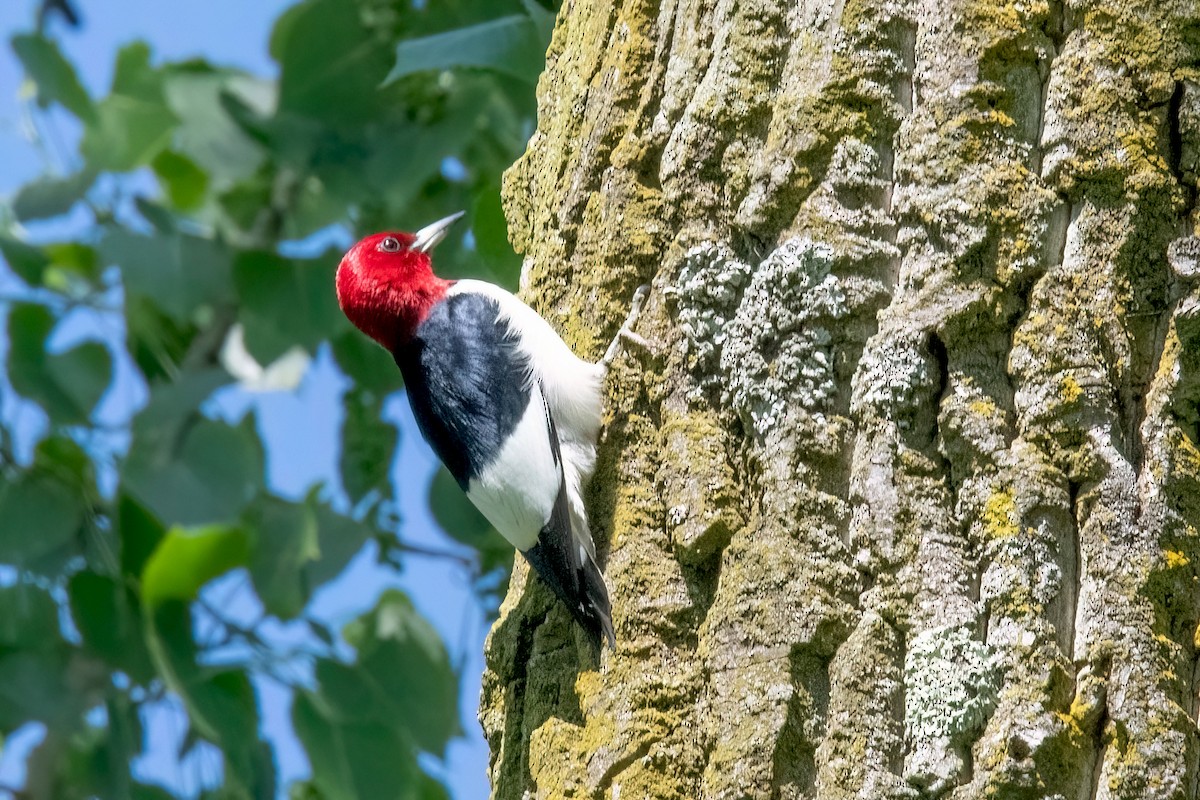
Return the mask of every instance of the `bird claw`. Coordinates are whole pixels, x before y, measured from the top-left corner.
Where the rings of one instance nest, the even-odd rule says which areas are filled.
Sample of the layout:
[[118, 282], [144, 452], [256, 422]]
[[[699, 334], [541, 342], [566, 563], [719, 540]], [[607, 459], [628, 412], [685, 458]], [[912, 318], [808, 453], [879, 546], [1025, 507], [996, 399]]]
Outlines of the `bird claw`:
[[651, 288], [649, 284], [642, 284], [634, 293], [629, 313], [608, 348], [600, 363], [607, 369], [620, 352], [622, 341], [635, 345], [649, 352], [653, 353], [655, 349], [651, 342], [639, 335], [633, 332], [632, 328], [637, 323]]

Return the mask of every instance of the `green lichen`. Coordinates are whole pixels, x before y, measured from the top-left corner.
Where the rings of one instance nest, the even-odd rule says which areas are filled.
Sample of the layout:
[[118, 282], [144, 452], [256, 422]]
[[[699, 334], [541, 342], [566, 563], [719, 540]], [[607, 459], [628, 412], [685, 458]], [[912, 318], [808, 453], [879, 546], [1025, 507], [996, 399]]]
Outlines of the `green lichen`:
[[672, 416], [664, 419], [660, 433], [665, 457], [658, 476], [662, 489], [662, 501], [667, 507], [667, 523], [672, 541], [682, 562], [692, 565], [704, 565], [725, 546], [734, 532], [744, 524], [741, 508], [743, 500], [736, 476], [729, 462], [728, 436], [719, 425], [715, 415], [696, 410], [683, 417]]
[[833, 252], [828, 246], [805, 238], [785, 241], [754, 268], [733, 257], [728, 249], [708, 244], [696, 246], [685, 255], [678, 280], [667, 290], [677, 305], [681, 329], [687, 339], [692, 368], [702, 375], [691, 397], [698, 400], [705, 390], [720, 389], [722, 402], [740, 414], [748, 430], [760, 439], [798, 411], [821, 415], [835, 389], [830, 327], [849, 312], [839, 279], [831, 273]]
[[689, 368], [695, 371], [696, 382], [690, 393], [691, 399], [698, 400], [708, 391], [718, 390], [722, 382], [720, 371], [721, 352], [729, 335], [729, 326], [735, 315], [743, 292], [753, 271], [750, 265], [735, 257], [729, 248], [712, 242], [703, 242], [689, 249], [682, 258], [677, 278], [664, 291], [675, 307], [677, 325], [684, 337]]

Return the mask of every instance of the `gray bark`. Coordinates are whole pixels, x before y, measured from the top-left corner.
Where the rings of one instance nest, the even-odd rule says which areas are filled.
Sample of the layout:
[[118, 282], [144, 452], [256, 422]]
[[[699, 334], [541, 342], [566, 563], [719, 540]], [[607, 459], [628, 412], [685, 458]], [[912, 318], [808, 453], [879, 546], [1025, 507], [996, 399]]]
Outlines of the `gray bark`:
[[679, 0], [567, 0], [560, 15], [539, 92], [539, 127], [524, 158], [506, 175], [505, 200], [516, 247], [526, 255], [525, 294], [582, 354], [599, 355], [638, 283], [654, 283], [643, 332], [658, 350], [622, 358], [611, 380], [610, 414], [589, 502], [613, 597], [618, 649], [597, 658], [549, 595], [520, 565], [489, 643], [481, 716], [492, 751], [493, 795], [498, 798], [1196, 798], [1200, 791], [1197, 648], [1200, 598], [1200, 249], [1195, 206], [1200, 144], [1200, 5], [1193, 0], [1063, 2]]

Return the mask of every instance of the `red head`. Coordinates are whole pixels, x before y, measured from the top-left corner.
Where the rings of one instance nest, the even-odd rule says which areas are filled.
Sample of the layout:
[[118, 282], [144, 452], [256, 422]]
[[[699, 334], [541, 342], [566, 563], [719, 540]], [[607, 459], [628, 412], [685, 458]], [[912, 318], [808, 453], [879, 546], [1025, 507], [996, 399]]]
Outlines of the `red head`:
[[433, 275], [429, 252], [444, 236], [450, 225], [462, 216], [461, 212], [429, 225], [414, 234], [395, 232], [378, 233], [363, 238], [348, 251], [339, 264], [336, 277], [337, 297], [342, 310], [354, 325], [388, 349], [393, 350], [407, 342], [433, 305], [443, 298], [450, 283]]

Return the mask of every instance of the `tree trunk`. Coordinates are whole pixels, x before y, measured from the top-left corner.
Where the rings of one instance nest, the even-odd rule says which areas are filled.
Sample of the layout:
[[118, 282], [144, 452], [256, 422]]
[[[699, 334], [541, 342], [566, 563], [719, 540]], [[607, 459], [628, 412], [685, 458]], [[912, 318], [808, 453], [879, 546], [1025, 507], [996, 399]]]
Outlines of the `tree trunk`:
[[539, 128], [504, 186], [514, 245], [525, 255], [525, 293], [581, 354], [599, 355], [640, 282], [655, 286], [640, 330], [657, 348], [622, 356], [612, 376], [609, 417], [588, 502], [613, 601], [618, 647], [598, 657], [521, 563], [489, 643], [481, 713], [492, 751], [493, 796], [517, 798], [1195, 798], [1200, 791], [1197, 660], [1200, 613], [1200, 259], [1195, 203], [1200, 154], [1200, 4], [1195, 0], [1047, 2], [836, 0], [566, 0], [539, 88]]

